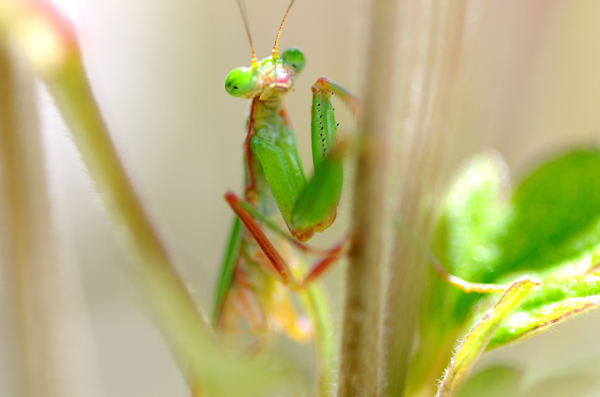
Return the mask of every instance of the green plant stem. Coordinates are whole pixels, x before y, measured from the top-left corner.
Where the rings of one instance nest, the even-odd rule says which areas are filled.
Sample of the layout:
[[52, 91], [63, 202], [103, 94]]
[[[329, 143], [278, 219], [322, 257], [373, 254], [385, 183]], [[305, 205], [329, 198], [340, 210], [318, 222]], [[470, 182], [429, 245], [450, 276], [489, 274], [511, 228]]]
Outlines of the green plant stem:
[[165, 249], [142, 206], [124, 171], [104, 122], [96, 106], [78, 55], [74, 53], [60, 72], [45, 80], [49, 90], [72, 132], [72, 136], [103, 203], [115, 226], [117, 234], [133, 255], [148, 300], [160, 327], [192, 389], [198, 388], [203, 382], [201, 356], [210, 352], [218, 354], [212, 346], [216, 343], [207, 324], [201, 316], [185, 286], [178, 276]]
[[87, 332], [77, 274], [70, 268], [68, 262], [60, 261], [56, 237], [53, 233], [51, 210], [45, 176], [41, 139], [37, 123], [33, 77], [22, 65], [13, 52], [0, 41], [0, 149], [1, 191], [3, 240], [2, 259], [3, 266], [2, 289], [8, 291], [12, 297], [5, 302], [10, 305], [5, 312], [14, 314], [8, 323], [19, 329], [11, 337], [19, 347], [9, 359], [11, 363], [11, 377], [21, 384], [13, 395], [60, 397], [91, 396], [98, 395], [93, 371], [90, 336]]
[[[244, 370], [243, 363], [232, 365], [233, 360], [221, 350], [183, 283], [178, 276], [164, 247], [152, 225], [124, 171], [105, 124], [98, 109], [89, 86], [72, 28], [49, 4], [25, 4], [0, 2], [0, 5], [11, 5], [12, 18], [0, 18], [0, 31], [13, 31], [15, 41], [47, 86], [72, 133], [73, 140], [80, 152], [88, 172], [121, 240], [132, 254], [142, 286], [157, 323], [164, 335], [182, 372], [187, 380], [194, 396], [201, 396], [206, 391], [215, 390], [211, 395], [217, 395], [223, 380], [214, 374], [221, 368], [228, 367], [234, 372]], [[246, 392], [251, 394], [253, 388], [248, 384]], [[37, 44], [41, 41], [46, 44], [43, 48]], [[246, 380], [253, 378], [245, 371], [248, 376]]]
[[394, 74], [394, 63], [398, 26], [397, 14], [398, 2], [394, 0], [374, 0], [371, 6], [372, 15], [367, 58], [367, 84], [363, 97], [362, 122], [359, 126], [357, 161], [351, 231], [351, 246], [349, 254], [349, 265], [346, 283], [346, 297], [343, 324], [339, 396], [368, 397], [377, 395], [380, 360], [379, 352], [381, 283], [384, 255], [384, 229], [390, 218], [389, 207], [386, 202], [389, 182], [387, 177], [389, 168], [391, 137], [393, 130], [394, 111], [392, 107], [394, 91], [390, 81]]

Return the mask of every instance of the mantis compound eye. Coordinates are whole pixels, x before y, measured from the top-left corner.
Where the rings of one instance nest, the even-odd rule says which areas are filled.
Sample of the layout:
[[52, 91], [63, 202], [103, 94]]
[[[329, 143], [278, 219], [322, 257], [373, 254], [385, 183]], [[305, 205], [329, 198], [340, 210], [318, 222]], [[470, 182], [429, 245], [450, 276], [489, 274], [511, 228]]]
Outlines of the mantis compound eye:
[[284, 63], [291, 67], [296, 73], [300, 73], [303, 69], [305, 65], [305, 58], [303, 54], [299, 49], [295, 48], [288, 48], [282, 53], [281, 57]]
[[250, 92], [254, 89], [258, 77], [256, 72], [250, 68], [242, 67], [232, 70], [227, 76], [225, 82], [225, 90], [231, 95], [235, 97], [241, 97]]

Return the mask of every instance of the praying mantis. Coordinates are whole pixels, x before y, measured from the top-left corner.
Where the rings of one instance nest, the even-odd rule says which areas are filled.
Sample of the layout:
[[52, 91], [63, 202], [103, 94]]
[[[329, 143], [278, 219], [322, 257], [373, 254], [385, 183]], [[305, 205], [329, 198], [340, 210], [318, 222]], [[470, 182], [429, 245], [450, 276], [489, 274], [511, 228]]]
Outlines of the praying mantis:
[[[320, 304], [318, 289], [313, 282], [345, 253], [345, 240], [326, 250], [315, 250], [303, 244], [315, 233], [325, 230], [334, 222], [343, 184], [343, 162], [344, 144], [338, 143], [337, 126], [330, 97], [336, 95], [358, 116], [358, 99], [343, 87], [326, 78], [319, 78], [313, 86], [311, 130], [315, 174], [308, 181], [304, 172], [287, 112], [283, 104], [283, 96], [292, 89], [296, 77], [303, 70], [305, 59], [299, 50], [291, 47], [280, 55], [277, 46], [282, 27], [295, 0], [291, 0], [277, 35], [271, 56], [258, 62], [250, 39], [252, 54], [250, 67], [237, 68], [228, 74], [225, 83], [226, 91], [233, 96], [251, 100], [244, 145], [245, 184], [242, 198], [229, 190], [224, 197], [236, 215], [223, 262], [221, 278], [218, 285], [213, 323], [220, 335], [238, 332], [242, 323], [249, 329], [254, 339], [246, 351], [261, 347], [273, 333], [281, 332], [298, 341], [305, 341], [314, 337], [317, 348], [322, 350], [319, 387], [322, 395], [326, 395], [328, 385], [332, 384], [331, 343], [327, 341], [327, 309]], [[464, 291], [485, 293], [504, 292], [499, 301], [475, 325], [451, 363], [443, 384], [455, 387], [461, 371], [463, 376], [487, 344], [500, 323], [518, 306], [531, 288], [538, 288], [542, 283], [526, 276], [506, 285], [469, 283], [448, 273], [424, 243], [417, 241], [400, 220], [396, 220], [397, 229], [428, 258], [441, 278]], [[306, 295], [309, 303], [303, 308], [314, 315], [311, 321], [304, 321], [289, 298], [291, 291]], [[292, 249], [318, 254], [320, 259], [307, 271], [295, 265], [301, 260]], [[280, 214], [290, 234], [282, 231], [277, 222]], [[267, 236], [268, 231], [274, 232], [280, 242]]]
[[[307, 181], [288, 114], [283, 103], [283, 97], [293, 88], [295, 79], [304, 68], [305, 58], [302, 52], [292, 47], [279, 54], [278, 41], [286, 19], [295, 0], [291, 0], [277, 34], [271, 56], [258, 62], [253, 47], [243, 2], [238, 1], [246, 29], [251, 51], [251, 67], [239, 67], [228, 73], [225, 82], [225, 90], [232, 96], [251, 100], [244, 145], [245, 187], [242, 199], [230, 190], [225, 195], [226, 200], [236, 215], [222, 265], [222, 271], [216, 293], [213, 323], [218, 331], [227, 332], [236, 328], [242, 318], [256, 337], [259, 345], [274, 331], [281, 330], [294, 340], [307, 340], [312, 331], [296, 312], [288, 296], [288, 291], [304, 291], [344, 254], [345, 239], [326, 250], [315, 249], [303, 244], [316, 232], [322, 232], [334, 222], [343, 184], [343, 160], [344, 144], [338, 141], [334, 111], [330, 99], [335, 94], [358, 119], [358, 99], [341, 85], [325, 77], [318, 79], [312, 87], [311, 134], [314, 175]], [[396, 222], [399, 230], [429, 258], [440, 277], [464, 291], [485, 293], [505, 291], [507, 285], [469, 283], [448, 273], [426, 246], [415, 240], [400, 222]], [[289, 245], [298, 250], [318, 255], [320, 258], [303, 277], [294, 265], [300, 259], [290, 250]], [[284, 247], [278, 251], [275, 243], [267, 237], [264, 226], [283, 238]], [[291, 236], [279, 227], [276, 219], [280, 213]]]
[[[232, 96], [251, 100], [244, 145], [245, 187], [242, 199], [229, 190], [224, 197], [236, 214], [222, 266], [222, 272], [217, 290], [213, 323], [217, 329], [224, 332], [237, 326], [228, 324], [243, 318], [260, 345], [273, 331], [280, 329], [294, 340], [307, 340], [312, 331], [296, 312], [286, 290], [304, 290], [343, 255], [345, 239], [326, 250], [313, 249], [303, 244], [316, 232], [324, 231], [334, 222], [343, 184], [343, 147], [338, 143], [336, 122], [330, 98], [336, 94], [356, 116], [358, 104], [357, 98], [340, 85], [326, 78], [320, 78], [312, 87], [313, 96], [311, 128], [314, 175], [307, 181], [297, 147], [295, 137], [282, 97], [292, 89], [296, 78], [305, 66], [304, 54], [296, 48], [287, 49], [280, 55], [278, 49], [279, 37], [294, 0], [291, 0], [278, 32], [271, 56], [258, 62], [254, 51], [243, 4], [239, 1], [252, 53], [251, 68], [240, 67], [229, 73], [225, 82], [225, 89]], [[269, 239], [261, 225], [273, 230], [296, 249], [318, 255], [319, 259], [304, 277], [299, 275], [296, 263], [298, 259], [289, 249], [285, 252]], [[283, 219], [291, 236], [282, 231], [277, 224], [278, 212]]]

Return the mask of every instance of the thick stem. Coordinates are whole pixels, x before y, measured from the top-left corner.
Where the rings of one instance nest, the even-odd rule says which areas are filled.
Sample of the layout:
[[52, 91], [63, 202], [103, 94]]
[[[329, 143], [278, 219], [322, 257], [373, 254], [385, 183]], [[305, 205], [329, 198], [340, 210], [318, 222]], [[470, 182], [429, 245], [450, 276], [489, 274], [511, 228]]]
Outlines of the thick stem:
[[2, 284], [4, 304], [9, 305], [6, 312], [15, 314], [9, 319], [5, 319], [16, 332], [7, 336], [12, 342], [13, 353], [9, 356], [12, 371], [11, 377], [23, 383], [13, 387], [22, 389], [12, 395], [57, 397], [64, 396], [98, 395], [92, 362], [91, 341], [82, 306], [83, 301], [76, 270], [70, 267], [70, 263], [59, 260], [57, 239], [53, 232], [51, 209], [47, 190], [41, 139], [36, 121], [37, 110], [34, 104], [35, 93], [32, 77], [21, 68], [17, 74], [18, 61], [0, 42], [0, 150], [1, 190], [2, 212]]
[[387, 177], [389, 168], [391, 137], [393, 131], [394, 109], [393, 88], [394, 64], [398, 25], [398, 2], [394, 0], [374, 0], [371, 7], [372, 14], [366, 80], [367, 84], [363, 97], [363, 118], [359, 128], [357, 163], [351, 231], [351, 245], [349, 259], [343, 327], [339, 397], [351, 396], [356, 397], [377, 395], [380, 360], [379, 350], [381, 285], [384, 256], [384, 229], [390, 225], [390, 211], [387, 202], [389, 181]]
[[[404, 133], [407, 140], [403, 148], [404, 153], [401, 174], [401, 189], [398, 202], [398, 216], [403, 224], [422, 241], [428, 240], [436, 204], [438, 185], [447, 172], [443, 166], [445, 155], [448, 149], [448, 133], [453, 121], [453, 112], [462, 75], [461, 70], [465, 55], [464, 51], [470, 5], [468, 1], [462, 1], [446, 3], [409, 1], [407, 5], [406, 15], [411, 15], [413, 19], [422, 22], [415, 26], [412, 36], [416, 42], [422, 41], [425, 45], [424, 57], [414, 63], [415, 67], [405, 76], [406, 80], [418, 83], [417, 94], [413, 100], [416, 108], [414, 119], [406, 124]], [[397, 233], [394, 242], [385, 307], [385, 323], [383, 349], [387, 354], [384, 375], [384, 395], [389, 396], [404, 396], [418, 322], [419, 307], [427, 260], [414, 245], [407, 241], [403, 233]]]
[[194, 303], [176, 272], [169, 256], [141, 204], [125, 172], [100, 114], [96, 107], [78, 56], [74, 55], [60, 72], [45, 80], [49, 90], [72, 132], [72, 136], [103, 203], [116, 228], [119, 237], [133, 255], [144, 288], [157, 320], [190, 384], [196, 385], [200, 383], [194, 372], [192, 362], [197, 362], [198, 358], [189, 357], [191, 351], [185, 351], [199, 339], [212, 340], [209, 328], [197, 311]]
[[2, 274], [1, 298], [3, 316], [2, 327], [2, 355], [8, 358], [12, 364], [13, 371], [3, 389], [9, 391], [13, 394], [22, 396], [33, 395], [28, 386], [29, 382], [32, 377], [26, 357], [27, 348], [25, 335], [26, 331], [25, 321], [23, 310], [26, 300], [23, 295], [21, 268], [19, 261], [19, 219], [20, 196], [18, 190], [18, 161], [15, 157], [13, 141], [18, 134], [17, 129], [18, 118], [16, 108], [14, 81], [14, 72], [6, 47], [0, 44], [0, 105], [0, 170], [2, 170], [0, 182], [0, 191], [2, 195], [0, 199], [0, 215], [3, 220], [0, 239], [0, 250], [2, 266], [1, 270]]

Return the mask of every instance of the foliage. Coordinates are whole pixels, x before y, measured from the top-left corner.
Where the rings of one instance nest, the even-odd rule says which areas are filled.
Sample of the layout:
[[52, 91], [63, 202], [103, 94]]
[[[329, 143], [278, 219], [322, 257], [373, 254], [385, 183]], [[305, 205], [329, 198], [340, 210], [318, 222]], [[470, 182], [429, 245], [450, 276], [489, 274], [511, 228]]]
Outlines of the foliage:
[[[574, 315], [596, 307], [600, 302], [600, 286], [596, 266], [599, 258], [600, 238], [598, 231], [600, 216], [600, 150], [595, 147], [584, 147], [571, 150], [552, 159], [535, 169], [519, 183], [511, 195], [507, 190], [507, 170], [499, 157], [491, 152], [480, 155], [470, 162], [459, 175], [445, 202], [435, 234], [435, 251], [450, 272], [472, 282], [493, 283], [505, 283], [523, 276], [538, 280], [540, 284], [521, 297], [519, 304], [502, 314], [488, 312], [485, 316], [498, 317], [499, 324], [490, 337], [490, 343], [477, 347], [480, 352], [524, 339]], [[435, 356], [449, 356], [453, 340], [460, 339], [464, 329], [498, 298], [464, 293], [444, 283], [435, 273], [431, 273], [421, 312], [422, 343], [416, 361], [424, 360], [441, 361]], [[464, 349], [476, 354], [467, 344], [482, 325], [480, 321], [473, 326], [469, 336], [462, 342], [455, 357], [465, 354]], [[423, 373], [414, 375], [426, 377]]]

